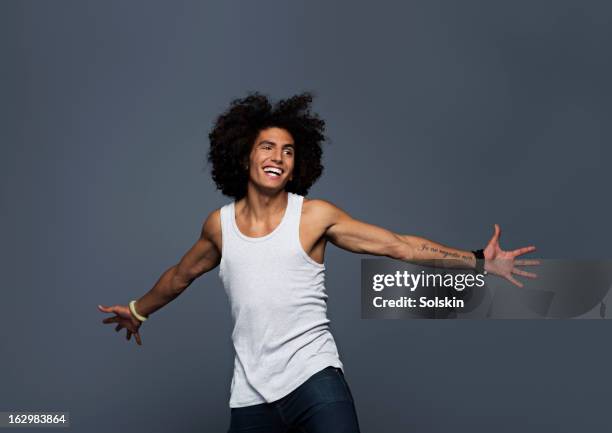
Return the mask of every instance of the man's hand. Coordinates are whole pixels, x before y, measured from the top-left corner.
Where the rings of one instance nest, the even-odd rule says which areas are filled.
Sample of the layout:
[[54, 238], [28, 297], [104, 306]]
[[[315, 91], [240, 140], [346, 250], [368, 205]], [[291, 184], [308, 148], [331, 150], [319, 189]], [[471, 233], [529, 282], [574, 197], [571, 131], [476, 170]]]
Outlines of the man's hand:
[[123, 328], [127, 329], [126, 339], [130, 340], [132, 334], [134, 334], [137, 345], [142, 345], [142, 341], [138, 331], [142, 323], [132, 315], [129, 306], [115, 305], [111, 307], [106, 307], [98, 304], [98, 309], [103, 312], [115, 314], [115, 316], [106, 318], [102, 322], [107, 324], [114, 323], [118, 323], [115, 329], [118, 333]]
[[537, 278], [537, 274], [531, 272], [527, 272], [515, 267], [522, 266], [538, 265], [541, 263], [537, 260], [515, 260], [516, 257], [535, 251], [536, 247], [534, 246], [523, 247], [512, 251], [505, 251], [500, 248], [499, 241], [501, 230], [496, 223], [494, 233], [483, 252], [485, 260], [485, 265], [484, 269], [488, 272], [502, 277], [519, 287], [523, 287], [523, 284], [514, 278], [512, 274], [520, 275], [529, 278]]

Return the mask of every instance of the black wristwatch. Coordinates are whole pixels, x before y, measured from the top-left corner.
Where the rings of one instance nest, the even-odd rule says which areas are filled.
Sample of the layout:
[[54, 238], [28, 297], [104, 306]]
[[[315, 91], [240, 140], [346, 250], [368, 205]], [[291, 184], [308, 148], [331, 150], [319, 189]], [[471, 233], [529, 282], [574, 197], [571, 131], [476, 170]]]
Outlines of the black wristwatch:
[[484, 254], [482, 249], [478, 249], [471, 252], [475, 255], [476, 261], [476, 272], [482, 274], [486, 275], [488, 273], [487, 272], [484, 268], [485, 261]]

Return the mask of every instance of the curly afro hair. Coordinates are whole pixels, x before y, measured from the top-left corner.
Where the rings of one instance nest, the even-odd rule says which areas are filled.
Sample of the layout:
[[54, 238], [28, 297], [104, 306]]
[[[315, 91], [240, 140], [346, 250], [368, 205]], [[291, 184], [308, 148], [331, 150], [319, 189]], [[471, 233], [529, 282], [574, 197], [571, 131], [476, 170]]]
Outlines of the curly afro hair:
[[246, 195], [248, 179], [248, 173], [244, 167], [248, 160], [253, 144], [260, 131], [272, 127], [285, 128], [293, 137], [295, 144], [295, 161], [293, 179], [286, 184], [284, 190], [305, 196], [309, 189], [321, 175], [323, 171], [322, 158], [322, 142], [326, 139], [324, 135], [325, 123], [316, 113], [311, 113], [310, 106], [313, 97], [311, 93], [307, 92], [278, 101], [273, 107], [267, 97], [257, 92], [250, 92], [246, 98], [233, 100], [228, 110], [218, 117], [212, 130], [209, 134], [210, 148], [207, 161], [212, 164], [212, 177], [217, 187], [225, 195], [238, 200]]

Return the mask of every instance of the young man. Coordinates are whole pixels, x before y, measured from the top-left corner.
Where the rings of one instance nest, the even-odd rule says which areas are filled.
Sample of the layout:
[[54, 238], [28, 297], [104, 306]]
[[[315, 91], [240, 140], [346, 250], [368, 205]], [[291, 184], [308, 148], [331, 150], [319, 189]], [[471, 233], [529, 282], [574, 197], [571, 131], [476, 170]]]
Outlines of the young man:
[[151, 290], [128, 306], [99, 307], [100, 311], [116, 314], [102, 322], [117, 323], [116, 330], [127, 329], [127, 340], [133, 334], [138, 344], [143, 344], [138, 329], [149, 316], [181, 294], [195, 279], [219, 265], [219, 274], [230, 301], [234, 325], [232, 336], [235, 352], [230, 401], [231, 413], [230, 432], [284, 432], [293, 428], [303, 432], [352, 433], [359, 431], [353, 398], [343, 373], [343, 365], [328, 325], [324, 279], [324, 254], [327, 241], [345, 250], [407, 261], [452, 260], [452, 267], [474, 268], [478, 266], [477, 255], [484, 259], [484, 270], [521, 285], [511, 274], [534, 277], [532, 273], [519, 270], [514, 266], [536, 264], [536, 260], [514, 260], [517, 256], [534, 251], [534, 246], [508, 252], [501, 250], [499, 244], [500, 228], [495, 224], [495, 232], [484, 251], [474, 253], [451, 248], [417, 236], [403, 235], [354, 219], [329, 201], [303, 198], [324, 170], [321, 163], [324, 122], [310, 111], [311, 95], [307, 93], [278, 102], [273, 108], [265, 96], [255, 93], [243, 99], [234, 100], [228, 110], [219, 117], [210, 135], [211, 147], [208, 157], [212, 165], [212, 175], [217, 187], [234, 201], [212, 212], [204, 221], [200, 238], [176, 265], [166, 271]]

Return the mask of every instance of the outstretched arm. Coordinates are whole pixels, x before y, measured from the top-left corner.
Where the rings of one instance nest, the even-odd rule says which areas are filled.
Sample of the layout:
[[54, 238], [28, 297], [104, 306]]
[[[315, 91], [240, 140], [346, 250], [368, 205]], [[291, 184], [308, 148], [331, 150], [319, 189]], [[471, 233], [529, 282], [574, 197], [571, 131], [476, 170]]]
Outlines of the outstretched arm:
[[316, 200], [318, 217], [324, 220], [327, 227], [324, 235], [335, 245], [350, 252], [383, 256], [403, 261], [436, 264], [440, 266], [443, 262], [447, 267], [468, 268], [475, 268], [476, 260], [472, 252], [449, 247], [421, 237], [397, 234], [387, 229], [352, 218], [349, 214], [332, 204], [324, 200]]
[[118, 323], [115, 329], [118, 333], [122, 328], [126, 328], [126, 339], [130, 340], [132, 333], [138, 345], [143, 345], [139, 330], [143, 320], [152, 313], [158, 310], [178, 296], [199, 276], [217, 266], [220, 260], [220, 254], [213, 239], [220, 235], [220, 218], [218, 209], [210, 214], [203, 225], [199, 239], [195, 243], [182, 258], [179, 263], [166, 270], [158, 280], [152, 289], [135, 302], [134, 307], [136, 314], [127, 306], [123, 305], [106, 306], [98, 305], [99, 310], [106, 313], [115, 313], [114, 317], [107, 317], [102, 322], [107, 324]]
[[221, 255], [212, 239], [220, 228], [220, 218], [218, 210], [212, 212], [207, 218], [203, 224], [199, 239], [194, 244], [184, 255], [179, 262], [164, 272], [150, 291], [137, 300], [135, 308], [138, 313], [146, 317], [159, 309], [180, 295], [193, 281], [219, 264]]
[[[352, 252], [384, 256], [395, 259], [440, 267], [472, 269], [476, 267], [476, 258], [472, 252], [454, 248], [418, 236], [398, 234], [386, 229], [354, 219], [344, 211], [332, 204], [324, 200], [316, 200], [316, 206], [318, 217], [325, 221], [325, 235], [331, 243], [339, 247]], [[485, 262], [485, 270], [496, 275], [502, 276], [517, 286], [522, 287], [521, 283], [514, 279], [511, 274], [516, 274], [535, 279], [535, 274], [517, 269], [516, 265], [536, 265], [540, 263], [536, 260], [514, 260], [517, 256], [534, 251], [535, 247], [531, 246], [509, 251], [502, 250], [499, 245], [500, 229], [496, 223], [494, 234], [484, 250]]]

